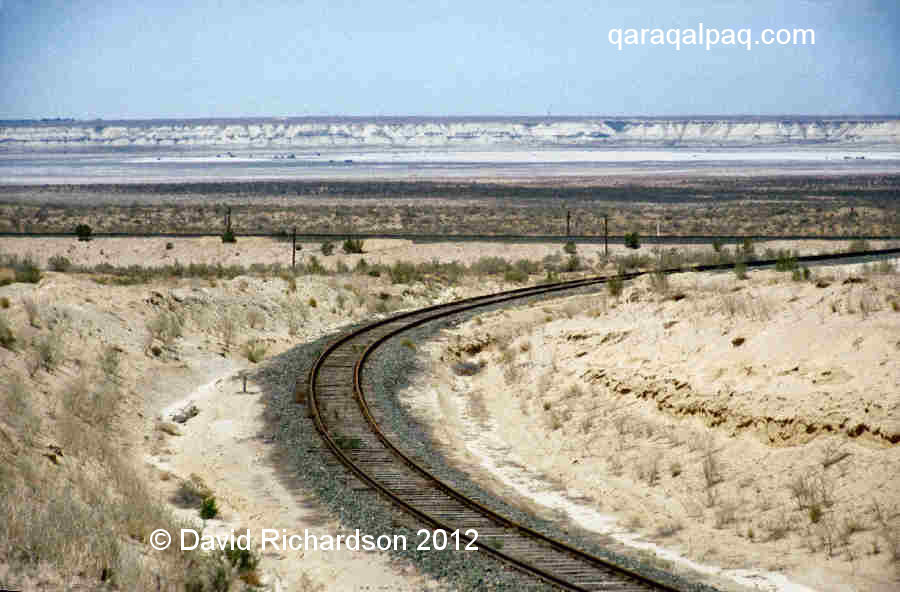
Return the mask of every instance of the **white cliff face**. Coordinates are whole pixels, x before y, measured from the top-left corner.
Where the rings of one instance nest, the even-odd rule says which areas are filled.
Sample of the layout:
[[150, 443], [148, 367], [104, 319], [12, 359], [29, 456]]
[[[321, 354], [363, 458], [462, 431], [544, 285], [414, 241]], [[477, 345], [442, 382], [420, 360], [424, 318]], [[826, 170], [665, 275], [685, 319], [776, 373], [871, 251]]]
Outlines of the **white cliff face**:
[[900, 118], [883, 117], [834, 119], [798, 118], [743, 118], [677, 119], [647, 118], [604, 119], [584, 118], [475, 118], [431, 119], [421, 118], [369, 119], [357, 118], [188, 121], [46, 122], [0, 122], [0, 148], [15, 149], [94, 147], [140, 147], [203, 146], [267, 148], [404, 147], [467, 147], [514, 146], [532, 147], [551, 146], [566, 147], [664, 146], [723, 147], [821, 144], [900, 146]]

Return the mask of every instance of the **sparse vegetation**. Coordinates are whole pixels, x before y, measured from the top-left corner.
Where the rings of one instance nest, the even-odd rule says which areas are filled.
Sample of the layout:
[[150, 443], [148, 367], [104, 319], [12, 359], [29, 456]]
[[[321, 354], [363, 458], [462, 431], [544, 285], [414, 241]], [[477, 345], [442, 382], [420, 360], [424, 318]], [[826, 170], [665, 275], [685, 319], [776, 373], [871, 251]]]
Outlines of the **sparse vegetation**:
[[0, 314], [0, 346], [6, 349], [10, 350], [14, 349], [16, 342], [16, 337], [4, 314]]
[[84, 224], [78, 224], [75, 229], [75, 231], [78, 241], [86, 242], [92, 240], [92, 229], [90, 225]]
[[627, 248], [636, 250], [640, 248], [640, 237], [638, 232], [632, 232], [624, 235], [624, 243]]
[[350, 254], [362, 254], [364, 251], [364, 240], [360, 239], [347, 238], [343, 243], [342, 248], [345, 253]]
[[254, 339], [244, 344], [244, 354], [247, 359], [255, 364], [263, 360], [268, 349], [268, 343], [258, 339]]
[[28, 283], [36, 283], [40, 282], [42, 275], [40, 268], [37, 265], [29, 256], [14, 265], [15, 282]]
[[60, 255], [52, 255], [48, 260], [48, 266], [50, 270], [58, 272], [65, 272], [69, 270], [72, 266], [71, 261], [67, 257]]

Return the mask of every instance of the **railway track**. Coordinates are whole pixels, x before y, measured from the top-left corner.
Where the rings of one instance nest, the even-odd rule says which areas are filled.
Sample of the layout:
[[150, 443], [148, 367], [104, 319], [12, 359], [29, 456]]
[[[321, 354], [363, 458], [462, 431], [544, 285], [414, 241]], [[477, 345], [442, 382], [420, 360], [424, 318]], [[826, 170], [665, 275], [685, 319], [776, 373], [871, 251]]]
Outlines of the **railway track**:
[[[494, 511], [455, 489], [452, 484], [441, 481], [393, 443], [376, 420], [377, 410], [364, 392], [362, 374], [366, 361], [379, 346], [407, 330], [433, 321], [476, 309], [602, 285], [610, 278], [596, 277], [525, 288], [477, 297], [403, 313], [371, 324], [346, 334], [331, 344], [312, 366], [308, 378], [309, 412], [328, 449], [363, 483], [415, 518], [423, 527], [458, 534], [449, 540], [460, 548], [470, 545], [525, 572], [565, 590], [671, 591], [679, 589], [546, 536]], [[900, 248], [861, 253], [799, 257], [797, 261], [811, 264], [832, 260], [872, 260], [880, 257], [900, 255]], [[711, 271], [730, 269], [731, 264], [696, 266], [688, 271]], [[747, 262], [748, 267], [774, 266], [774, 260]], [[650, 272], [634, 272], [617, 277], [628, 280]], [[663, 272], [670, 274], [687, 270], [671, 269]]]

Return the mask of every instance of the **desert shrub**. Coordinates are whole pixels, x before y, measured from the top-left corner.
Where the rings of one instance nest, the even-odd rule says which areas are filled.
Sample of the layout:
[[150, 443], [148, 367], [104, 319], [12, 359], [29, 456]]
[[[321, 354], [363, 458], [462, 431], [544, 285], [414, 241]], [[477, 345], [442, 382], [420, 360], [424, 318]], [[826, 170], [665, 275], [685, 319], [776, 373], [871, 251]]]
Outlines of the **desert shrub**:
[[75, 227], [75, 232], [79, 241], [90, 241], [92, 238], [92, 229], [89, 225], [85, 224], [80, 224]]
[[321, 253], [326, 256], [328, 256], [332, 254], [334, 250], [334, 246], [332, 242], [328, 241], [324, 241], [321, 246]]
[[715, 253], [719, 253], [721, 252], [723, 247], [723, 243], [722, 241], [718, 239], [714, 239], [712, 243], [712, 247]]
[[474, 273], [481, 275], [494, 275], [504, 273], [512, 268], [511, 264], [505, 259], [501, 257], [491, 256], [483, 256], [470, 265], [470, 270]]
[[568, 257], [561, 269], [561, 271], [566, 272], [572, 272], [577, 271], [581, 268], [581, 264], [580, 260], [578, 256], [573, 254]]
[[224, 552], [225, 556], [231, 565], [240, 572], [246, 572], [255, 570], [259, 562], [259, 557], [250, 549], [242, 549], [235, 547], [227, 546]]
[[607, 289], [610, 295], [614, 297], [619, 297], [622, 292], [624, 287], [624, 283], [621, 277], [610, 277], [606, 283]]
[[6, 349], [11, 350], [15, 348], [16, 338], [5, 316], [0, 313], [0, 345]]
[[459, 376], [473, 376], [479, 373], [483, 369], [485, 365], [483, 361], [476, 362], [466, 361], [460, 361], [452, 364], [452, 369], [455, 374]]
[[317, 301], [314, 297], [310, 297], [307, 303], [310, 308], [316, 308], [317, 306]]
[[518, 259], [512, 266], [517, 270], [523, 272], [527, 274], [534, 274], [540, 272], [540, 263], [526, 259]]
[[328, 270], [324, 267], [316, 256], [311, 256], [309, 260], [305, 265], [305, 269], [307, 273], [317, 275], [324, 275], [328, 273]]
[[214, 518], [219, 514], [219, 510], [215, 496], [210, 496], [203, 499], [200, 509], [200, 517], [205, 520]]
[[222, 243], [236, 243], [236, 236], [232, 228], [228, 227], [221, 236]]
[[53, 255], [48, 260], [48, 267], [53, 271], [60, 272], [64, 272], [70, 269], [72, 265], [71, 261], [67, 257], [60, 255]]
[[64, 345], [60, 333], [49, 333], [35, 338], [33, 342], [34, 351], [36, 355], [39, 366], [49, 373], [54, 371], [59, 366], [63, 359], [64, 353]]
[[345, 253], [350, 254], [360, 254], [364, 252], [363, 250], [364, 242], [362, 239], [357, 239], [347, 238], [343, 243], [342, 248]]
[[174, 244], [171, 242], [166, 242], [165, 247], [166, 250], [170, 250], [174, 249]]
[[147, 323], [147, 328], [152, 338], [158, 339], [167, 345], [171, 345], [178, 338], [182, 336], [184, 322], [182, 317], [174, 312], [164, 311], [160, 311], [154, 318]]
[[22, 434], [30, 443], [31, 437], [40, 433], [41, 420], [40, 415], [34, 413], [24, 380], [17, 374], [2, 376], [4, 400], [2, 408], [7, 422], [16, 428], [22, 430]]
[[577, 251], [577, 245], [573, 242], [571, 241], [564, 244], [563, 251], [566, 253], [572, 255], [576, 253]]
[[627, 248], [632, 249], [636, 249], [640, 248], [640, 238], [638, 232], [632, 232], [624, 235], [624, 244]]
[[743, 280], [747, 279], [747, 267], [745, 263], [741, 261], [734, 264], [733, 270], [735, 275], [739, 280]]
[[42, 276], [40, 269], [34, 261], [30, 257], [26, 257], [14, 266], [15, 281], [22, 283], [38, 283]]
[[354, 271], [361, 273], [367, 273], [369, 265], [365, 259], [366, 258], [360, 258], [357, 262], [356, 266], [354, 267]]
[[114, 346], [111, 345], [104, 347], [99, 360], [99, 365], [102, 372], [108, 380], [113, 380], [118, 377], [120, 365], [120, 349]]
[[553, 253], [546, 256], [542, 259], [541, 263], [544, 269], [548, 271], [558, 271], [562, 260], [562, 256], [558, 253]]
[[518, 269], [510, 269], [504, 273], [504, 281], [514, 283], [524, 283], [528, 281], [528, 273]]
[[265, 356], [268, 346], [263, 340], [255, 339], [247, 342], [244, 346], [244, 356], [250, 361], [254, 363], [260, 362]]
[[617, 265], [620, 270], [620, 274], [630, 269], [636, 269], [650, 266], [652, 262], [651, 258], [647, 255], [642, 255], [635, 253], [623, 256], [617, 258]]
[[11, 305], [9, 298], [4, 296], [5, 297], [0, 297], [0, 308], [5, 309], [9, 309]]
[[421, 280], [424, 274], [415, 264], [403, 261], [396, 261], [388, 270], [389, 275], [393, 284], [410, 284]]
[[40, 307], [37, 301], [33, 297], [24, 297], [22, 302], [30, 325], [36, 328], [40, 328], [42, 324], [42, 317]]
[[178, 487], [170, 499], [172, 503], [181, 508], [198, 508], [204, 499], [211, 497], [212, 493], [201, 477], [196, 474], [192, 474], [189, 479], [184, 480], [180, 482]]
[[798, 269], [798, 265], [795, 254], [786, 250], [779, 250], [776, 254], [776, 265], [775, 267], [776, 271], [783, 272], [793, 271]]
[[227, 314], [220, 316], [216, 323], [216, 328], [223, 342], [226, 351], [229, 350], [234, 341], [235, 334], [238, 328], [238, 324], [233, 317]]
[[336, 263], [335, 267], [335, 271], [339, 274], [345, 274], [349, 272], [349, 268], [344, 261], [339, 259]]

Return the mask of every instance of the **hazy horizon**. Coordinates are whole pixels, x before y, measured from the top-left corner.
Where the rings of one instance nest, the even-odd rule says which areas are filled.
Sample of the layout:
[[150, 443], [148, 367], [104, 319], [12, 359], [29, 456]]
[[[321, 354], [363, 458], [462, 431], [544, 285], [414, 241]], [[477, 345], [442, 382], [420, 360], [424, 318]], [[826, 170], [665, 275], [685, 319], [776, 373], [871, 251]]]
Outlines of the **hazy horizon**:
[[861, 120], [882, 121], [900, 119], [900, 114], [855, 114], [851, 113], [837, 114], [803, 114], [782, 113], [763, 115], [739, 114], [683, 114], [661, 115], [632, 114], [620, 115], [594, 114], [554, 115], [501, 115], [483, 114], [461, 115], [409, 115], [399, 114], [377, 115], [277, 115], [273, 116], [169, 117], [162, 116], [156, 117], [117, 119], [99, 117], [92, 119], [64, 118], [0, 119], [0, 124], [51, 124], [59, 122], [84, 123], [102, 122], [109, 124], [124, 122], [147, 123], [172, 122], [195, 122], [199, 123], [232, 122], [321, 122], [356, 121], [406, 122], [413, 121], [566, 121], [597, 120], [623, 121], [632, 120], [706, 120], [767, 121], [788, 119], [801, 122], [824, 120], [828, 121]]

